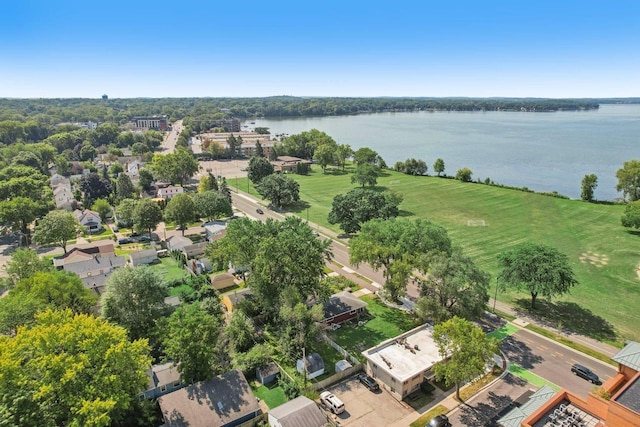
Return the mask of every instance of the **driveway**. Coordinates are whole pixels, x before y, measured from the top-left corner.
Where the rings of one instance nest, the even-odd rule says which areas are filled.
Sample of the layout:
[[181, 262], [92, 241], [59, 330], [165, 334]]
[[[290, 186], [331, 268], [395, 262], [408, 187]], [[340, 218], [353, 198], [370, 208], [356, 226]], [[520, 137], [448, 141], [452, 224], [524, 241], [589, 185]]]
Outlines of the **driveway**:
[[345, 405], [345, 412], [339, 415], [334, 415], [329, 412], [331, 418], [336, 421], [342, 426], [386, 426], [400, 420], [415, 411], [413, 409], [399, 402], [387, 392], [383, 391], [374, 393], [365, 388], [354, 376], [348, 379], [329, 388], [328, 390], [338, 397]]

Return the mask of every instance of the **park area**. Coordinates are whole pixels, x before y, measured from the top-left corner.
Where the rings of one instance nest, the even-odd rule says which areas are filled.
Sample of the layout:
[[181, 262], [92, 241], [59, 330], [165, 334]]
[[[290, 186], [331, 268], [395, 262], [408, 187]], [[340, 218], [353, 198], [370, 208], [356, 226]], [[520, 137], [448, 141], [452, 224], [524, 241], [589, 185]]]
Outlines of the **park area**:
[[[425, 218], [446, 228], [455, 246], [459, 245], [484, 270], [491, 274], [493, 287], [500, 272], [497, 255], [523, 242], [532, 242], [551, 246], [567, 255], [579, 283], [570, 293], [549, 301], [540, 297], [537, 315], [552, 326], [590, 336], [601, 341], [621, 345], [625, 339], [640, 340], [640, 312], [635, 308], [640, 300], [640, 288], [638, 284], [640, 273], [640, 234], [622, 227], [620, 220], [625, 206], [620, 204], [591, 203], [529, 192], [522, 189], [512, 189], [431, 176], [416, 177], [386, 169], [374, 188], [379, 191], [391, 190], [403, 196], [403, 201], [400, 205], [400, 218]], [[327, 219], [334, 196], [354, 188], [348, 166], [346, 172], [329, 168], [325, 174], [317, 167], [309, 176], [291, 175], [300, 185], [300, 204], [289, 209], [313, 222], [341, 233], [339, 226], [328, 224]], [[529, 311], [530, 295], [510, 289], [498, 293], [498, 300], [511, 304], [521, 311]], [[238, 184], [242, 190], [248, 189], [245, 177]], [[257, 195], [251, 187], [252, 194]]]

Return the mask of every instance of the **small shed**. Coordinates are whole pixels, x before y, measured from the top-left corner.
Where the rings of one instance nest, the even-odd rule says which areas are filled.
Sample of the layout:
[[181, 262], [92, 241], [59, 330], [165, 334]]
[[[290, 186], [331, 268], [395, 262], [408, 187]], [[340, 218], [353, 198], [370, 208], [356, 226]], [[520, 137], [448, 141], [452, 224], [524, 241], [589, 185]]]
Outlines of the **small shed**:
[[335, 363], [335, 372], [337, 373], [353, 367], [350, 362], [344, 359], [340, 360]]
[[156, 249], [150, 248], [152, 249], [146, 249], [139, 251], [133, 252], [129, 254], [129, 261], [132, 266], [136, 266], [146, 264], [150, 264], [156, 262], [158, 259], [158, 255]]
[[324, 362], [321, 356], [317, 353], [313, 353], [306, 356], [306, 361], [303, 361], [303, 359], [298, 359], [296, 365], [297, 371], [302, 374], [306, 368], [306, 379], [312, 379], [321, 375], [324, 374], [325, 368]]
[[304, 396], [300, 396], [269, 411], [268, 416], [269, 427], [323, 427], [331, 425], [322, 411], [314, 401]]
[[211, 280], [212, 287], [217, 290], [228, 288], [235, 285], [235, 278], [232, 274], [228, 273], [222, 273], [212, 277]]
[[280, 372], [278, 366], [273, 362], [261, 367], [256, 369], [256, 377], [260, 383], [264, 385], [270, 383], [274, 381]]
[[222, 301], [230, 315], [242, 301], [252, 296], [252, 292], [250, 288], [245, 288], [226, 293], [222, 297]]

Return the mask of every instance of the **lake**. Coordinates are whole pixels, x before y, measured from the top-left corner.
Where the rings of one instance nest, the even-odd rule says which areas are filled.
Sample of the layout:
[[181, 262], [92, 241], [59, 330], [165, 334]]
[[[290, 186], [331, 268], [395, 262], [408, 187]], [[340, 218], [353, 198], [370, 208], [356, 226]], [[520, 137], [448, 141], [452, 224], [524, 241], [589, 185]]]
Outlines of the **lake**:
[[627, 160], [640, 159], [640, 105], [601, 105], [599, 110], [579, 112], [534, 113], [518, 112], [396, 112], [324, 117], [268, 119], [257, 119], [254, 126], [268, 127], [273, 135], [282, 133], [295, 134], [314, 128], [326, 132], [340, 144], [349, 144], [355, 150], [362, 147], [368, 147], [378, 152], [390, 167], [411, 157], [424, 160], [433, 174], [433, 163], [438, 158], [444, 159], [447, 175], [454, 175], [459, 168], [467, 167], [472, 170], [474, 180], [487, 178], [504, 185], [529, 188], [536, 191], [554, 191], [573, 198], [580, 198], [582, 177], [587, 174], [596, 174], [599, 180], [594, 196], [599, 200], [612, 200], [623, 195], [615, 190], [617, 182], [615, 174]]

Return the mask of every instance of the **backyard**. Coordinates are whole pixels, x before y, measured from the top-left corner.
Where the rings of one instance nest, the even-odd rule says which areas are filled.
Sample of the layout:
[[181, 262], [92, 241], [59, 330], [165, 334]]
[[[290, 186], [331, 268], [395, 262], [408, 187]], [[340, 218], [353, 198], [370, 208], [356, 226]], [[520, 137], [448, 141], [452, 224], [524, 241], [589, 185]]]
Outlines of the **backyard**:
[[251, 381], [250, 386], [251, 384], [252, 391], [254, 395], [265, 402], [270, 409], [272, 409], [288, 401], [284, 391], [277, 381], [267, 385], [263, 385], [255, 381]]

